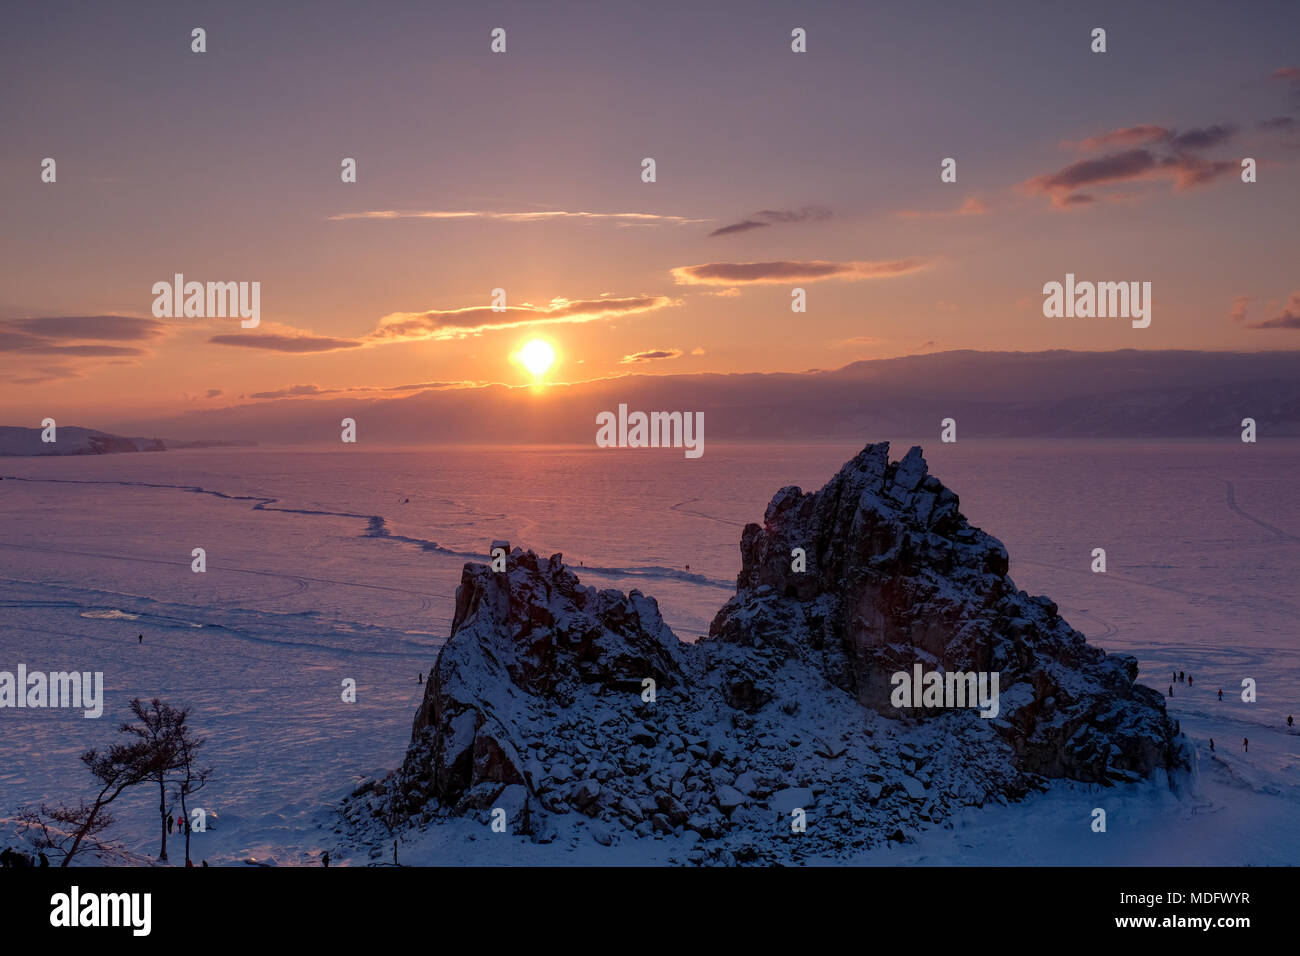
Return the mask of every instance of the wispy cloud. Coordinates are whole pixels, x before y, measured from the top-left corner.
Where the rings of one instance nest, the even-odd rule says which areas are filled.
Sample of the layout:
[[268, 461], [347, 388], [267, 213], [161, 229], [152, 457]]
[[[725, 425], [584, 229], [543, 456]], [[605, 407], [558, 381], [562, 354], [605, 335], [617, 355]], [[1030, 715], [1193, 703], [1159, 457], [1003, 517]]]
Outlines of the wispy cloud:
[[547, 305], [539, 307], [526, 304], [508, 307], [499, 312], [484, 306], [453, 310], [438, 310], [393, 313], [382, 318], [378, 327], [369, 337], [369, 341], [378, 342], [458, 338], [488, 330], [558, 323], [583, 323], [655, 311], [673, 306], [675, 301], [665, 296], [636, 296], [632, 297], [610, 297], [591, 300], [572, 300], [557, 298]]
[[45, 384], [51, 382], [81, 377], [82, 373], [80, 369], [64, 365], [53, 365], [49, 366], [24, 366], [21, 371], [8, 380], [10, 384], [24, 386]]
[[1215, 124], [1207, 127], [1193, 128], [1181, 133], [1173, 128], [1152, 124], [1145, 124], [1120, 128], [1077, 141], [1064, 141], [1061, 146], [1088, 153], [1099, 149], [1121, 149], [1164, 143], [1178, 151], [1210, 148], [1228, 141], [1237, 133], [1237, 127], [1231, 124]]
[[1248, 323], [1246, 327], [1254, 329], [1289, 329], [1300, 330], [1300, 291], [1292, 293], [1285, 308], [1273, 317], [1252, 323]]
[[463, 382], [426, 382], [391, 386], [375, 386], [366, 388], [380, 391], [412, 391], [467, 386], [475, 383]]
[[1145, 124], [1120, 128], [1077, 141], [1066, 141], [1061, 144], [1065, 148], [1071, 148], [1087, 152], [1099, 149], [1133, 147], [1167, 140], [1173, 135], [1173, 131], [1163, 126]]
[[148, 318], [111, 315], [41, 317], [0, 320], [0, 336], [17, 348], [25, 347], [23, 343], [50, 343], [56, 341], [146, 341], [166, 335], [167, 327], [164, 323]]
[[645, 213], [603, 213], [583, 211], [543, 210], [508, 212], [484, 210], [374, 210], [333, 215], [327, 218], [332, 221], [351, 220], [392, 220], [415, 219], [442, 220], [493, 220], [520, 223], [530, 223], [569, 220], [587, 220], [591, 221], [610, 220], [631, 224], [652, 224], [675, 225], [706, 223], [711, 220]]
[[1286, 89], [1292, 110], [1300, 109], [1300, 67], [1280, 67], [1270, 75], [1269, 80]]
[[1239, 295], [1234, 299], [1230, 313], [1230, 318], [1235, 322], [1243, 322], [1246, 317], [1247, 313], [1252, 297], [1248, 295]]
[[374, 331], [359, 337], [340, 337], [319, 335], [309, 331], [280, 327], [276, 330], [212, 335], [209, 343], [282, 353], [301, 354], [319, 353], [411, 341], [457, 339], [487, 331], [556, 323], [584, 323], [649, 312], [673, 306], [677, 301], [665, 296], [633, 296], [582, 300], [554, 299], [546, 306], [536, 306], [526, 303], [496, 311], [486, 306], [416, 312], [396, 312], [382, 317]]
[[833, 217], [832, 210], [823, 206], [809, 205], [797, 210], [778, 210], [768, 209], [762, 210], [740, 221], [716, 229], [709, 233], [709, 237], [731, 235], [773, 225], [827, 220]]
[[1046, 195], [1057, 208], [1069, 208], [1097, 202], [1099, 197], [1092, 194], [1076, 192], [1081, 188], [1112, 185], [1119, 183], [1165, 179], [1171, 181], [1174, 191], [1182, 191], [1207, 184], [1239, 167], [1232, 161], [1214, 161], [1186, 155], [1159, 156], [1147, 149], [1135, 149], [1075, 162], [1053, 173], [1031, 179], [1021, 184], [1021, 188], [1031, 194]]
[[797, 281], [807, 282], [838, 279], [851, 281], [899, 276], [918, 271], [930, 265], [928, 261], [919, 257], [885, 261], [857, 261], [839, 262], [819, 260], [781, 260], [762, 262], [728, 263], [706, 263], [676, 267], [670, 270], [677, 283], [687, 285], [719, 285], [770, 284]]
[[966, 198], [958, 208], [947, 210], [927, 210], [905, 209], [894, 212], [897, 217], [908, 219], [943, 219], [981, 215], [988, 211], [987, 205], [978, 197], [972, 196]]
[[280, 332], [255, 332], [215, 334], [207, 340], [211, 343], [286, 353], [317, 353], [362, 347], [366, 343], [360, 339], [329, 337], [303, 331]]
[[252, 393], [248, 397], [255, 399], [275, 399], [289, 397], [299, 397], [316, 396], [347, 391], [347, 389], [339, 388], [325, 388], [315, 384], [299, 384], [274, 390]]
[[143, 346], [166, 335], [169, 326], [153, 319], [106, 314], [102, 315], [29, 317], [0, 320], [0, 352], [15, 356], [14, 361], [23, 363], [21, 368], [6, 369], [3, 375], [5, 382], [16, 385], [34, 385], [80, 376], [78, 365], [63, 363], [38, 366], [29, 365], [21, 356], [52, 356], [65, 359], [100, 359], [131, 364], [130, 360], [151, 354]]
[[653, 349], [626, 355], [620, 360], [620, 364], [635, 364], [667, 359], [675, 359], [685, 354], [683, 350], [678, 348], [670, 348], [668, 349]]
[[1169, 142], [1174, 149], [1180, 151], [1210, 148], [1225, 143], [1234, 137], [1238, 128], [1230, 124], [1216, 124], [1208, 127], [1195, 128], [1173, 136]]
[[38, 344], [24, 347], [21, 351], [37, 354], [54, 355], [63, 355], [81, 357], [110, 357], [139, 356], [149, 354], [146, 350], [134, 347], [97, 344], [62, 345]]
[[464, 382], [428, 382], [390, 386], [324, 386], [314, 383], [294, 384], [272, 390], [253, 393], [243, 397], [259, 400], [268, 400], [286, 398], [307, 398], [343, 394], [418, 391], [459, 387], [475, 384]]
[[709, 237], [714, 237], [727, 235], [731, 235], [756, 229], [768, 227], [770, 223], [762, 221], [747, 219], [734, 223], [716, 229], [709, 233]]

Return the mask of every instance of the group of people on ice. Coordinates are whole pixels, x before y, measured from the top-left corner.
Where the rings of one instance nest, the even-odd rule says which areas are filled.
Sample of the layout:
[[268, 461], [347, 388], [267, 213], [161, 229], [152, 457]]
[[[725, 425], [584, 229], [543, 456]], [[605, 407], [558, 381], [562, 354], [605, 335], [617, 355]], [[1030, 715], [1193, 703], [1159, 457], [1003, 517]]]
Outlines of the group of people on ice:
[[[1169, 698], [1174, 696], [1173, 689], [1173, 683], [1186, 683], [1189, 687], [1193, 685], [1194, 681], [1193, 677], [1181, 671], [1174, 671], [1172, 677], [1172, 682], [1169, 688], [1168, 694]], [[1219, 695], [1222, 700], [1222, 691], [1220, 690]]]
[[[1168, 697], [1174, 697], [1173, 683], [1185, 683], [1190, 688], [1194, 683], [1193, 677], [1182, 671], [1173, 671], [1172, 676], [1172, 681], [1168, 691]], [[1288, 715], [1286, 721], [1288, 729], [1294, 728], [1294, 715]], [[1249, 738], [1243, 738], [1243, 752], [1248, 752]], [[1217, 692], [1218, 701], [1223, 701], [1223, 691], [1221, 687]], [[1209, 742], [1211, 752], [1215, 752], [1215, 744], [1212, 737]]]
[[10, 868], [47, 867], [51, 865], [44, 851], [38, 853], [39, 862], [30, 854], [14, 850], [7, 846], [0, 854], [0, 867]]

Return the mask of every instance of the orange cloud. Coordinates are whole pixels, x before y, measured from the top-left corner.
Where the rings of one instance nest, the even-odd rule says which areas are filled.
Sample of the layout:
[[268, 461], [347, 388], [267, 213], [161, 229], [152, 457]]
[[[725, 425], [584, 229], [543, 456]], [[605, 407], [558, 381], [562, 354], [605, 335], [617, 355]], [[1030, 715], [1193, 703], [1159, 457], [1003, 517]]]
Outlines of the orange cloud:
[[1258, 329], [1287, 329], [1300, 330], [1300, 291], [1292, 293], [1288, 300], [1287, 307], [1271, 318], [1248, 324], [1247, 328]]
[[557, 298], [544, 308], [526, 305], [507, 307], [500, 312], [484, 306], [453, 310], [433, 310], [422, 312], [394, 313], [382, 318], [378, 328], [368, 337], [371, 342], [382, 342], [458, 338], [483, 331], [555, 323], [583, 323], [625, 315], [640, 314], [673, 306], [676, 302], [665, 296], [638, 296], [618, 298], [611, 297], [592, 300], [572, 300]]
[[286, 353], [310, 354], [409, 341], [438, 340], [460, 338], [485, 331], [554, 323], [583, 323], [658, 310], [679, 304], [666, 296], [637, 296], [633, 297], [606, 297], [594, 300], [572, 300], [557, 298], [543, 308], [527, 304], [508, 307], [498, 312], [485, 305], [461, 309], [392, 313], [381, 318], [377, 327], [368, 335], [352, 338], [325, 336], [303, 330], [265, 331], [219, 334], [208, 338], [210, 343]]
[[390, 220], [413, 219], [452, 220], [476, 219], [526, 223], [555, 221], [568, 219], [581, 220], [611, 220], [624, 224], [659, 224], [676, 225], [705, 223], [713, 220], [640, 213], [599, 213], [583, 211], [544, 210], [540, 211], [506, 212], [478, 210], [428, 210], [420, 211], [375, 210], [340, 214], [327, 217], [331, 221], [354, 220]]
[[656, 360], [673, 359], [680, 357], [685, 354], [683, 350], [678, 348], [670, 348], [666, 349], [653, 349], [626, 355], [620, 360], [620, 364], [638, 364]]
[[1066, 141], [1061, 144], [1065, 148], [1072, 148], [1082, 151], [1089, 151], [1109, 147], [1132, 147], [1167, 140], [1173, 135], [1173, 131], [1165, 127], [1149, 124], [1121, 128], [1086, 138], [1076, 142]]

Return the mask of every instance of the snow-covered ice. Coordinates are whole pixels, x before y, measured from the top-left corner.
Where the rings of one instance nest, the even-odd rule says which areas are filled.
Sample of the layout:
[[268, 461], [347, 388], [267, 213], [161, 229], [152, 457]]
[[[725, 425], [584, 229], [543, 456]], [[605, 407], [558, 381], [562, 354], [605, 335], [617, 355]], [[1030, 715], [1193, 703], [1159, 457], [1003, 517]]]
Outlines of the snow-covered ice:
[[[841, 445], [731, 446], [717, 441], [702, 460], [600, 455], [591, 449], [437, 449], [367, 453], [233, 449], [0, 461], [0, 668], [103, 670], [107, 701], [102, 720], [57, 710], [0, 710], [0, 816], [22, 805], [81, 797], [89, 780], [77, 754], [110, 741], [133, 695], [190, 706], [215, 774], [200, 802], [221, 814], [215, 830], [194, 836], [195, 857], [216, 864], [273, 860], [282, 865], [314, 863], [326, 849], [338, 865], [392, 862], [391, 840], [350, 848], [335, 835], [338, 804], [360, 784], [400, 765], [427, 674], [449, 626], [461, 567], [501, 538], [543, 553], [560, 551], [586, 584], [652, 593], [672, 629], [687, 639], [699, 636], [733, 587], [740, 530], [784, 484], [818, 487], [857, 449]], [[1193, 674], [1195, 685], [1176, 684], [1168, 709], [1197, 748], [1199, 791], [1180, 799], [1154, 783], [1105, 788], [1065, 782], [1015, 803], [969, 811], [860, 858], [862, 863], [1277, 864], [1300, 860], [1300, 737], [1284, 725], [1300, 699], [1296, 572], [1300, 570], [1299, 443], [964, 442], [925, 446], [932, 472], [960, 494], [965, 515], [1006, 543], [1016, 584], [1057, 601], [1065, 618], [1101, 647], [1138, 656], [1142, 682], [1165, 692], [1173, 669]], [[492, 833], [483, 821], [457, 820], [402, 841], [400, 863], [655, 863], [688, 860], [691, 840], [654, 839], [608, 846], [581, 821], [550, 845]], [[155, 807], [144, 789], [118, 803], [115, 835], [142, 860], [157, 852]], [[1088, 570], [1093, 547], [1107, 548], [1107, 574]], [[193, 547], [207, 549], [207, 574], [189, 571]], [[1107, 834], [1089, 829], [1092, 808], [1107, 809]], [[1258, 683], [1258, 703], [1240, 701], [1244, 676]], [[357, 703], [342, 703], [340, 681], [357, 680]]]

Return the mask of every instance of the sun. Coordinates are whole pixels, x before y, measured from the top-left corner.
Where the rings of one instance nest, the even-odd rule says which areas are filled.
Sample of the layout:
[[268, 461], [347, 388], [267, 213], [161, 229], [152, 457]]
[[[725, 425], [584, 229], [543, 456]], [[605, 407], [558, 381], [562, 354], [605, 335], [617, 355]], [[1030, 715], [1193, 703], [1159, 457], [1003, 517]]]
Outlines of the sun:
[[525, 344], [519, 351], [517, 356], [520, 363], [535, 377], [539, 378], [545, 375], [554, 363], [556, 357], [554, 348], [547, 342], [541, 339], [534, 339]]

